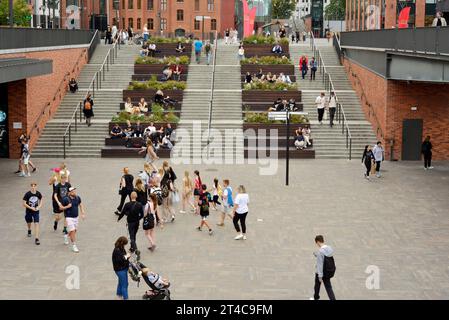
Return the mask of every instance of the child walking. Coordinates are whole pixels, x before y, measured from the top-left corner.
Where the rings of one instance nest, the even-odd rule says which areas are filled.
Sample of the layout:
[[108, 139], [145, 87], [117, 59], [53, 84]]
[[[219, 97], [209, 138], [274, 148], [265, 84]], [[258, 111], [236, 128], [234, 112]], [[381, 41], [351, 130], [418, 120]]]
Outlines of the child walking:
[[207, 218], [209, 215], [209, 210], [211, 198], [211, 196], [209, 192], [207, 192], [207, 186], [203, 183], [201, 190], [202, 188], [202, 192], [199, 197], [198, 205], [200, 210], [201, 222], [199, 227], [196, 228], [200, 232], [204, 224], [208, 229], [209, 231], [209, 235], [213, 235], [213, 232], [208, 222], [207, 223]]

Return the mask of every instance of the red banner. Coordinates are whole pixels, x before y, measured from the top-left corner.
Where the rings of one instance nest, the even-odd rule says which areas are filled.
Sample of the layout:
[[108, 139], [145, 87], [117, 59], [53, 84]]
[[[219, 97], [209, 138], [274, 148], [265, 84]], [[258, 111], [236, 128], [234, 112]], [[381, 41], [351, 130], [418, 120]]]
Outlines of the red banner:
[[410, 7], [405, 7], [405, 8], [401, 10], [398, 19], [398, 28], [408, 28], [408, 22], [410, 14]]
[[243, 6], [244, 27], [244, 29], [243, 36], [246, 37], [251, 36], [254, 29], [255, 18], [257, 9], [258, 8], [254, 7], [250, 10], [248, 5], [247, 0], [242, 0]]

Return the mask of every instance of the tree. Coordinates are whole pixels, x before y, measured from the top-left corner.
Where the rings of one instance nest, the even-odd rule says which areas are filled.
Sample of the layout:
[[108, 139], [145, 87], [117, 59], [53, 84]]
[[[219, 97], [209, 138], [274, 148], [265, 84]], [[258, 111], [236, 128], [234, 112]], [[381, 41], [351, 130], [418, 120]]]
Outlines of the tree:
[[[30, 21], [31, 11], [26, 1], [27, 0], [14, 0], [13, 7], [14, 20], [14, 24], [18, 26], [30, 26]], [[5, 25], [9, 24], [9, 0], [0, 0], [0, 25]]]
[[297, 0], [272, 0], [271, 5], [272, 13], [272, 17], [276, 19], [287, 19], [291, 17], [292, 13], [295, 9]]
[[346, 0], [331, 0], [328, 6], [326, 7], [325, 12], [325, 19], [328, 20], [344, 20], [345, 18], [346, 2]]

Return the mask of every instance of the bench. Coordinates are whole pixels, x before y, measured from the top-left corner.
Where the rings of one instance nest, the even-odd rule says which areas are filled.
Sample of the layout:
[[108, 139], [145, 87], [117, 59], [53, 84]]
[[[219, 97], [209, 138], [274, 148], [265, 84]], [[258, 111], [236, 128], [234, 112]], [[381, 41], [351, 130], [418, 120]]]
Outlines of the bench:
[[[173, 108], [175, 112], [180, 112], [181, 110], [181, 103], [176, 103]], [[120, 110], [125, 110], [125, 103], [123, 102], [121, 103], [120, 104]], [[138, 101], [132, 101], [133, 105], [138, 105]], [[168, 112], [168, 110], [165, 110], [163, 111]], [[149, 106], [151, 104], [147, 102]]]
[[[285, 147], [286, 145], [286, 136], [278, 136], [271, 138], [270, 138], [269, 134], [269, 130], [266, 134], [266, 136], [264, 140], [262, 137], [262, 143], [259, 147], [268, 147], [272, 145], [274, 146], [276, 143], [276, 146], [281, 147]], [[260, 137], [258, 136], [245, 136], [244, 142], [244, 146], [246, 147], [250, 146], [254, 147], [259, 145]], [[290, 147], [297, 149], [295, 148], [294, 141], [295, 143], [294, 135], [290, 135]], [[307, 149], [309, 149], [313, 147], [313, 139], [308, 140], [312, 143], [309, 145]]]
[[[128, 97], [132, 98], [131, 99], [131, 101], [138, 101], [142, 98], [146, 98], [144, 99], [148, 101], [153, 101], [155, 94], [157, 90], [153, 89], [146, 89], [144, 90], [123, 90], [123, 99], [125, 102]], [[169, 96], [170, 98], [175, 100], [179, 102], [182, 102], [183, 98], [183, 90], [163, 90], [164, 96], [165, 97]]]
[[[162, 74], [163, 69], [168, 65], [165, 64], [134, 64], [134, 73], [135, 75], [140, 74], [144, 75], [153, 74], [157, 75]], [[188, 74], [189, 69], [187, 65], [182, 65], [183, 70], [181, 74]]]
[[292, 98], [297, 102], [301, 102], [301, 91], [297, 90], [272, 91], [257, 90], [242, 90], [242, 100], [244, 104], [247, 104], [255, 102], [264, 102], [268, 105], [272, 104], [275, 101], [279, 98], [288, 100]]
[[[288, 75], [290, 79], [293, 83], [296, 82], [296, 77], [293, 73], [293, 75], [289, 75], [288, 73]], [[245, 80], [246, 74], [242, 74], [241, 77], [242, 86], [245, 82]], [[280, 74], [276, 74], [277, 77]]]
[[[192, 52], [192, 44], [188, 43], [184, 43], [182, 44], [185, 48], [184, 52], [180, 53], [175, 50], [177, 46], [177, 43], [156, 43], [156, 51], [154, 55], [154, 57], [161, 58], [165, 56], [181, 56], [185, 55], [190, 57]], [[151, 39], [149, 39], [147, 43], [151, 43]]]
[[[270, 130], [275, 130], [275, 133], [279, 136], [286, 136], [287, 132], [285, 123], [279, 124], [271, 124], [251, 123], [244, 123], [243, 126], [243, 130], [245, 131], [249, 129], [253, 129], [256, 134], [262, 132], [263, 132], [267, 135], [270, 135]], [[290, 126], [290, 132], [291, 136], [294, 136], [295, 130], [299, 128], [300, 127], [309, 127], [310, 125], [305, 124], [301, 124], [291, 123]], [[311, 136], [312, 138], [313, 136], [313, 130], [312, 128]]]
[[[158, 77], [157, 78], [157, 81], [162, 81], [164, 77], [162, 74], [135, 74], [133, 75], [132, 76], [132, 81], [148, 81], [154, 76]], [[183, 81], [187, 81], [187, 74], [182, 73], [181, 76], [180, 80]], [[175, 75], [173, 80], [177, 80], [177, 75], [176, 77]]]
[[[139, 148], [127, 148], [124, 146], [106, 146], [101, 149], [101, 157], [106, 158], [143, 158], [145, 154], [139, 154], [139, 151], [143, 149]], [[171, 151], [167, 149], [160, 148], [156, 153], [159, 158], [170, 158]]]
[[281, 45], [282, 49], [283, 49], [283, 53], [281, 54], [274, 53], [271, 51], [274, 46], [274, 44], [247, 44], [243, 46], [245, 50], [245, 57], [247, 58], [257, 56], [261, 57], [262, 56], [279, 56], [279, 57], [283, 56], [290, 57], [289, 50], [289, 45]]
[[[274, 100], [271, 104], [268, 104], [264, 102], [255, 102], [242, 104], [242, 110], [244, 114], [247, 110], [250, 112], [268, 112], [268, 109], [273, 106], [273, 105]], [[303, 104], [301, 103], [296, 103], [296, 107], [299, 109], [295, 111], [303, 111]]]
[[[153, 124], [158, 130], [162, 126], [166, 127], [166, 123], [155, 123]], [[141, 122], [141, 126], [144, 128], [148, 127], [151, 124], [147, 122]], [[118, 123], [118, 124], [122, 129], [122, 130], [126, 128], [128, 124], [124, 123]], [[110, 122], [109, 123], [109, 129], [108, 133], [110, 132], [116, 123]], [[171, 126], [175, 131], [177, 127], [177, 124], [175, 123], [171, 123]], [[134, 123], [136, 122], [132, 122], [132, 124]]]
[[[285, 148], [269, 148], [245, 147], [244, 152], [244, 156], [246, 159], [251, 158], [249, 159], [260, 158], [266, 158], [270, 157], [276, 159], [286, 159], [286, 152]], [[315, 151], [313, 148], [298, 150], [294, 148], [289, 150], [289, 159], [315, 159]]]

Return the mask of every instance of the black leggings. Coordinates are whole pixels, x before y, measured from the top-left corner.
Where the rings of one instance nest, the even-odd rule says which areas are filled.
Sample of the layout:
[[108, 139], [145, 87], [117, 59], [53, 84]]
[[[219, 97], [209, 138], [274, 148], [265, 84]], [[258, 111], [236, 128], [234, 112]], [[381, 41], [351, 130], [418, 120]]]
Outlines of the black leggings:
[[[330, 279], [325, 278], [321, 278], [329, 298], [329, 300], [336, 300], [335, 298], [335, 294], [334, 294]], [[320, 299], [320, 295], [319, 295], [321, 284], [319, 280], [318, 274], [315, 274], [315, 279], [314, 294], [314, 298], [315, 300], [319, 300]]]
[[368, 176], [369, 177], [372, 166], [372, 162], [370, 160], [369, 162], [365, 162], [365, 166], [367, 170], [366, 172], [366, 176]]
[[127, 197], [129, 197], [129, 199], [131, 202], [130, 193], [129, 194], [127, 193], [123, 193], [122, 195], [121, 193], [121, 198], [119, 206], [117, 208], [118, 211], [121, 212], [123, 208], [126, 198]]
[[323, 117], [325, 109], [323, 108], [319, 108], [317, 109], [318, 115], [318, 120], [320, 123], [323, 119]]
[[433, 152], [425, 152], [424, 155], [424, 167], [426, 168], [431, 167], [432, 153]]
[[138, 231], [139, 227], [139, 222], [128, 222], [128, 228], [130, 239], [130, 251], [133, 252], [136, 250], [137, 250], [136, 239], [136, 235]]
[[381, 161], [376, 161], [376, 172], [379, 173], [380, 171]]
[[236, 213], [235, 214], [233, 220], [234, 226], [237, 232], [240, 232], [240, 227], [238, 223], [240, 219], [240, 222], [243, 234], [246, 234], [246, 219], [248, 212], [242, 214]]

